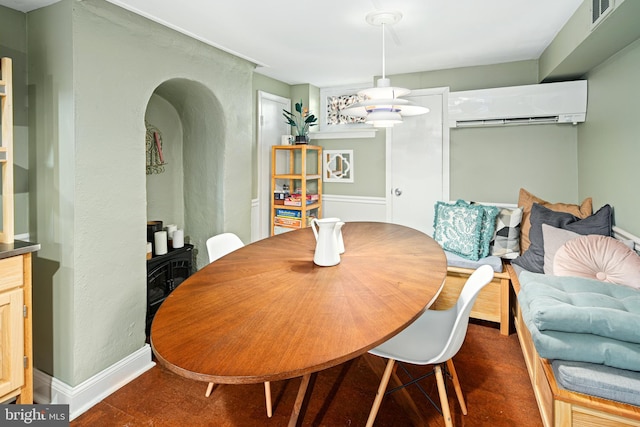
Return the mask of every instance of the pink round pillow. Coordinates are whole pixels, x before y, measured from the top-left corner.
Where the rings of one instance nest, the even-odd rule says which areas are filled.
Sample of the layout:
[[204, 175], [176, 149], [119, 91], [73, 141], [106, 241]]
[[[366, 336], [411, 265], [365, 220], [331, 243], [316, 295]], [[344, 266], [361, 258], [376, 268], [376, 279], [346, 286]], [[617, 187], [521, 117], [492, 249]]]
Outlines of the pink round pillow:
[[595, 279], [601, 281], [624, 285], [640, 289], [640, 256], [623, 243], [611, 237], [596, 235], [586, 235], [568, 241], [557, 251], [553, 262], [554, 274], [558, 276], [575, 276]]

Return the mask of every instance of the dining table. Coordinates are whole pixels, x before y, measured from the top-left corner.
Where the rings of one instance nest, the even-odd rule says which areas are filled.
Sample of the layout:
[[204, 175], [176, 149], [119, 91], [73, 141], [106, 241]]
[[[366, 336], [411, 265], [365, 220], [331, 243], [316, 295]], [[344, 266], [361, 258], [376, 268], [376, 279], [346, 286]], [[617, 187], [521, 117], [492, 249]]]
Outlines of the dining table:
[[[151, 328], [150, 342], [157, 361], [160, 365], [181, 376], [198, 381], [223, 384], [249, 384], [303, 377], [288, 425], [298, 425], [303, 403], [311, 392], [313, 375], [357, 357], [394, 336], [418, 318], [435, 300], [443, 287], [447, 266], [445, 254], [439, 244], [422, 232], [402, 225], [380, 222], [347, 222], [341, 229], [345, 250], [338, 265], [328, 267], [318, 266], [313, 262], [316, 239], [311, 228], [303, 228], [255, 241], [207, 265], [189, 277], [168, 296], [155, 315]], [[376, 393], [372, 390], [372, 403]]]

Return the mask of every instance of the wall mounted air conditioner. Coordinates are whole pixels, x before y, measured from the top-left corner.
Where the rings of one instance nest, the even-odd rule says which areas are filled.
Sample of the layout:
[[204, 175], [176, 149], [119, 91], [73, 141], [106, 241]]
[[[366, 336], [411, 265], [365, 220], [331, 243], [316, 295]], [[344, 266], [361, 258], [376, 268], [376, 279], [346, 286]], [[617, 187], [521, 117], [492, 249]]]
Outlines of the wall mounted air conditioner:
[[510, 125], [554, 123], [572, 123], [585, 122], [587, 101], [587, 81], [582, 79], [577, 81], [561, 82], [454, 92], [449, 93], [449, 127], [497, 126]]

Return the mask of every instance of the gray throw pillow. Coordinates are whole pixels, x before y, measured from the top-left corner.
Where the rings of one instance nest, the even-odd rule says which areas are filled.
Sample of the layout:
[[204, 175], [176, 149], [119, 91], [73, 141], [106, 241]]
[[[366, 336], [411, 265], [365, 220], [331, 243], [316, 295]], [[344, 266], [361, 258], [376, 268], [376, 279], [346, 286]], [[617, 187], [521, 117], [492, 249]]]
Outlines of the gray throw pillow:
[[559, 248], [563, 246], [568, 241], [581, 236], [581, 235], [572, 231], [566, 230], [559, 228], [553, 227], [547, 224], [542, 224], [544, 253], [544, 274], [553, 275], [553, 263], [555, 255]]
[[611, 236], [612, 220], [612, 209], [610, 205], [605, 205], [592, 215], [584, 219], [580, 219], [569, 213], [563, 212], [556, 212], [536, 203], [532, 205], [530, 221], [531, 223], [531, 228], [529, 232], [530, 246], [523, 254], [511, 262], [529, 271], [537, 273], [544, 273], [544, 243], [542, 229], [542, 224], [547, 224], [554, 227], [572, 231], [581, 235], [595, 234], [607, 236]]

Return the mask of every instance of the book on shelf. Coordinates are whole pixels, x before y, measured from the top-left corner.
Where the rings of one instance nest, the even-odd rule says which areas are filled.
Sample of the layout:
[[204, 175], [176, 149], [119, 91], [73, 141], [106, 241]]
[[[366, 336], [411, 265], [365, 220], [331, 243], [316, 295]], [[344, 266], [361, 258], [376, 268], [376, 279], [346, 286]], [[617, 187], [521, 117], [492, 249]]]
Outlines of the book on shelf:
[[[319, 200], [319, 194], [311, 194], [307, 193], [306, 195], [306, 199], [308, 200], [312, 200], [316, 201]], [[296, 192], [289, 195], [291, 196], [288, 197], [300, 199], [302, 197], [300, 192]]]
[[275, 225], [288, 227], [295, 228], [302, 228], [304, 223], [304, 227], [310, 226], [311, 220], [315, 217], [309, 216], [304, 220], [301, 218], [295, 218], [280, 216], [276, 216], [273, 220]]
[[297, 210], [285, 209], [276, 209], [275, 215], [278, 216], [283, 217], [300, 218], [301, 216], [301, 211]]
[[[301, 207], [302, 203], [301, 199], [298, 199], [288, 198], [284, 200], [284, 205], [287, 206], [292, 206]], [[311, 200], [306, 200], [306, 205], [310, 205], [316, 202], [317, 201]]]

